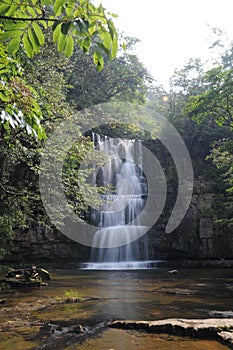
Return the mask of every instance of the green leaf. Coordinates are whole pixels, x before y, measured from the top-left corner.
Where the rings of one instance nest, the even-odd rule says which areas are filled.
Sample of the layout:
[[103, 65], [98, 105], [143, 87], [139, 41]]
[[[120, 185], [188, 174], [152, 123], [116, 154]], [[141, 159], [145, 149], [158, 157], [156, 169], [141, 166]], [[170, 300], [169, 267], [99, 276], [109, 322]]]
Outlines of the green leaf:
[[37, 135], [39, 140], [47, 139], [46, 138], [46, 133], [44, 128], [42, 127], [44, 126], [39, 125], [37, 129]]
[[39, 43], [42, 47], [44, 44], [44, 35], [40, 26], [35, 22], [33, 22], [32, 25], [38, 40]]
[[11, 6], [8, 4], [10, 3], [6, 4], [1, 4], [0, 7], [0, 13], [1, 15], [5, 15], [9, 10]]
[[24, 47], [25, 50], [28, 57], [31, 58], [33, 57], [34, 53], [34, 51], [31, 43], [26, 33], [23, 36], [22, 40]]
[[0, 41], [4, 41], [5, 40], [14, 38], [20, 36], [22, 34], [22, 30], [15, 30], [13, 31], [6, 31], [2, 33], [4, 34], [1, 34], [0, 39]]
[[56, 16], [58, 15], [61, 10], [62, 6], [64, 6], [66, 2], [66, 0], [56, 0], [54, 4], [54, 12]]
[[97, 46], [106, 53], [107, 56], [110, 56], [110, 52], [111, 54], [110, 50], [106, 49], [106, 48], [103, 44], [102, 42], [97, 42]]
[[29, 28], [28, 31], [28, 36], [31, 43], [33, 47], [33, 51], [34, 49], [35, 53], [38, 53], [40, 50], [40, 44], [36, 35], [33, 29], [32, 31], [32, 28]]
[[66, 15], [68, 16], [72, 16], [74, 11], [75, 5], [76, 4], [68, 3], [66, 7]]
[[49, 27], [53, 27], [55, 23], [56, 24], [60, 23], [58, 22], [54, 22], [55, 18], [54, 16], [49, 16], [48, 20], [49, 19], [48, 23], [47, 21], [47, 26]]
[[3, 30], [4, 29], [6, 31], [11, 31], [21, 29], [25, 29], [28, 25], [28, 23], [24, 21], [17, 21], [17, 23], [15, 23], [11, 21], [6, 21], [4, 24]]
[[45, 20], [42, 20], [38, 21], [46, 30], [48, 26]]
[[117, 35], [116, 34], [116, 30], [114, 25], [112, 21], [110, 19], [107, 23], [110, 34], [113, 40]]
[[4, 13], [6, 14], [4, 15], [10, 16], [8, 17], [14, 16], [14, 14], [18, 12], [19, 8], [19, 7], [18, 3], [16, 6], [16, 4], [12, 6], [12, 3], [8, 11]]
[[126, 50], [127, 48], [127, 46], [125, 42], [121, 44], [123, 45], [122, 46], [123, 50]]
[[36, 12], [35, 11], [31, 6], [27, 6], [27, 11], [29, 15], [33, 18], [36, 18], [37, 16]]
[[1, 69], [0, 67], [0, 75], [2, 75], [6, 73], [9, 73], [9, 70], [7, 69]]
[[101, 38], [103, 42], [104, 47], [108, 50], [112, 49], [111, 48], [112, 40], [110, 33], [106, 31], [107, 32], [103, 32], [101, 36]]
[[112, 46], [111, 59], [115, 58], [117, 54], [118, 50], [118, 42], [117, 37], [115, 37], [112, 42]]
[[12, 39], [8, 45], [7, 48], [8, 54], [12, 55], [13, 54], [14, 54], [18, 51], [20, 43], [20, 36], [17, 36], [13, 38]]
[[57, 23], [55, 27], [55, 25], [52, 27], [56, 29], [53, 29], [53, 41], [56, 42], [58, 41], [61, 34], [61, 25], [63, 24], [59, 23], [58, 24]]
[[88, 36], [88, 38], [85, 38], [82, 43], [82, 48], [84, 52], [88, 52], [91, 44], [91, 40]]
[[96, 66], [97, 66], [97, 70], [100, 71], [101, 71], [104, 65], [104, 60], [102, 55], [99, 51], [95, 51], [93, 55], [93, 60]]
[[72, 36], [70, 34], [67, 38], [66, 44], [65, 48], [64, 53], [66, 57], [70, 57], [72, 55], [74, 48], [74, 41]]
[[[52, 5], [50, 4], [54, 1], [50, 0], [42, 0], [42, 5]], [[38, 0], [35, 1], [37, 2]]]
[[9, 102], [9, 96], [8, 96], [4, 93], [0, 91], [0, 99], [4, 102]]
[[59, 35], [58, 46], [58, 50], [59, 52], [63, 52], [65, 50], [66, 44], [66, 37], [65, 35], [61, 33], [60, 37]]
[[94, 22], [90, 23], [89, 22], [88, 31], [91, 36], [96, 32], [96, 23]]

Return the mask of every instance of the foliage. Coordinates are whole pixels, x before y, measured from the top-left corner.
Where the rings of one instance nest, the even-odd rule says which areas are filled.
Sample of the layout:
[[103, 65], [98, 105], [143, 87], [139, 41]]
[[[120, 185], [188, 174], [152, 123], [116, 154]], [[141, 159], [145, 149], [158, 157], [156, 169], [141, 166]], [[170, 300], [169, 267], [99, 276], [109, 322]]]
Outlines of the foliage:
[[81, 302], [83, 299], [78, 291], [79, 290], [67, 290], [63, 296], [57, 296], [55, 299], [58, 301], [64, 302], [68, 303]]
[[104, 63], [102, 53], [103, 52], [111, 58], [116, 57], [118, 46], [117, 32], [112, 20], [113, 16], [109, 18], [102, 5], [96, 7], [88, 0], [82, 0], [78, 1], [72, 0], [30, 0], [24, 3], [18, 0], [2, 0], [0, 7], [0, 18], [3, 24], [3, 31], [2, 40], [7, 40], [7, 50], [10, 55], [15, 54], [19, 49], [21, 42], [28, 57], [32, 57], [37, 53], [39, 53], [45, 41], [45, 31], [48, 32], [49, 27], [54, 42], [57, 43], [57, 48], [59, 52], [63, 52], [67, 58], [72, 55], [74, 47], [75, 40], [84, 52], [88, 52], [91, 46], [95, 47], [93, 55], [93, 60], [99, 70], [102, 69]]
[[72, 57], [68, 69], [65, 69], [64, 73], [70, 86], [68, 90], [67, 99], [73, 103], [78, 110], [101, 103], [113, 100], [135, 102], [140, 103], [144, 103], [147, 88], [147, 84], [151, 81], [151, 77], [145, 68], [136, 56], [131, 53], [128, 47], [129, 38], [124, 39], [128, 48], [124, 51], [119, 53], [119, 56], [113, 60], [109, 60], [107, 56], [105, 58], [105, 65], [101, 72], [97, 72], [94, 65], [91, 61], [91, 57], [80, 52], [80, 49], [76, 48], [75, 53]]
[[210, 157], [213, 161], [216, 166], [221, 172], [225, 180], [225, 181], [228, 185], [227, 192], [232, 193], [233, 195], [233, 140], [225, 139], [215, 143], [213, 146]]
[[4, 45], [0, 43], [0, 113], [0, 118], [6, 130], [10, 127], [14, 129], [18, 127], [23, 127], [27, 129], [28, 134], [34, 134], [40, 139], [45, 137], [44, 130], [40, 123], [42, 115], [37, 99], [37, 93], [32, 87], [28, 85], [23, 74], [22, 68], [18, 61], [8, 56]]
[[78, 2], [73, 0], [31, 0], [26, 3], [16, 0], [3, 0], [0, 5], [0, 18], [1, 22], [0, 41], [0, 119], [4, 126], [14, 128], [26, 128], [27, 132], [41, 139], [45, 138], [45, 133], [44, 129], [41, 125], [41, 120], [43, 115], [38, 97], [38, 90], [33, 89], [31, 85], [26, 82], [26, 74], [22, 67], [21, 55], [23, 50], [30, 59], [41, 52], [44, 47], [46, 42], [51, 41], [57, 44], [57, 50], [69, 58], [73, 53], [75, 43], [80, 47], [83, 52], [88, 53], [91, 47], [93, 57], [93, 61], [99, 71], [104, 67], [104, 59], [103, 55], [111, 59], [116, 57], [118, 49], [118, 35], [112, 19], [113, 16], [108, 15], [102, 5], [96, 7], [87, 0], [82, 0]]
[[0, 260], [3, 258], [6, 252], [5, 245], [5, 240], [8, 239], [13, 236], [12, 224], [11, 219], [7, 214], [0, 216], [0, 225], [1, 229], [0, 242]]
[[227, 195], [224, 200], [225, 202], [225, 212], [223, 218], [219, 219], [218, 222], [226, 223], [230, 226], [233, 226], [233, 219], [232, 215], [233, 209], [233, 139], [224, 139], [214, 143], [211, 152], [210, 156], [208, 158], [212, 160], [214, 164], [217, 168], [219, 172], [220, 176], [222, 176], [225, 184], [225, 188]]
[[206, 89], [198, 94], [191, 96], [190, 97], [188, 102], [184, 109], [184, 113], [186, 113], [194, 118], [199, 121], [201, 121], [207, 118], [211, 121], [219, 126], [223, 126], [225, 125], [233, 128], [233, 93], [232, 86], [233, 68], [227, 69], [220, 65], [211, 69], [204, 73], [201, 80], [201, 85]]

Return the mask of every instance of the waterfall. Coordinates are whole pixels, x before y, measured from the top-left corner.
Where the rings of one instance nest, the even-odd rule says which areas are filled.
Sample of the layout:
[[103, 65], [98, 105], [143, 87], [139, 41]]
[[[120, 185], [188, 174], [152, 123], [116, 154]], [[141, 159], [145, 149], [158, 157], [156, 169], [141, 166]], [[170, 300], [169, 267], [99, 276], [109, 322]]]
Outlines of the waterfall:
[[[143, 170], [142, 143], [138, 140], [116, 139], [105, 136], [93, 134], [94, 147], [108, 156], [108, 161], [95, 172], [94, 171], [92, 182], [98, 186], [110, 186], [109, 190], [101, 196], [103, 204], [101, 208], [97, 210], [92, 208], [90, 213], [91, 223], [97, 227], [93, 242], [94, 247], [99, 246], [105, 248], [92, 248], [91, 261], [86, 268], [93, 269], [119, 269], [148, 268], [148, 246], [146, 237], [135, 240], [134, 237], [141, 225], [140, 220], [137, 219], [144, 207], [147, 194], [147, 182]], [[115, 244], [116, 236], [119, 240], [119, 235], [127, 239], [128, 244], [117, 246]]]

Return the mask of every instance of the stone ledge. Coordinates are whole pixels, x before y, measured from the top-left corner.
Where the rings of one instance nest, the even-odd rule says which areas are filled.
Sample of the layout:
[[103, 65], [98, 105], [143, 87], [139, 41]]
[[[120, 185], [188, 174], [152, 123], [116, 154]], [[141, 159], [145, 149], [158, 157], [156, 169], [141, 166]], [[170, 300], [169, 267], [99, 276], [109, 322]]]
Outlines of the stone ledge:
[[233, 332], [231, 331], [221, 331], [223, 332], [219, 332], [218, 335], [222, 341], [229, 345], [230, 348], [233, 348]]
[[202, 319], [175, 319], [167, 319], [155, 321], [146, 321], [120, 320], [116, 320], [108, 323], [108, 326], [117, 328], [128, 329], [142, 330], [153, 333], [166, 333], [181, 336], [186, 336], [205, 339], [216, 339], [222, 342], [228, 346], [233, 349], [233, 318], [229, 319], [216, 318]]

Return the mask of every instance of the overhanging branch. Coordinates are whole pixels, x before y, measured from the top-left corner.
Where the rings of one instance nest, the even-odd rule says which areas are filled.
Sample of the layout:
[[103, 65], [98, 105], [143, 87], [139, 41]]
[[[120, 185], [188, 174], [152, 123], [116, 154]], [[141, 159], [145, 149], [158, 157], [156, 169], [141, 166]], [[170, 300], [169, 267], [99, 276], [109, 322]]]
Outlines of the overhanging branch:
[[30, 21], [28, 22], [42, 20], [46, 21], [55, 22], [60, 21], [60, 20], [53, 18], [55, 19], [49, 18], [45, 18], [44, 16], [32, 18], [16, 17], [12, 17], [8, 16], [0, 15], [0, 19], [3, 19], [13, 21]]

